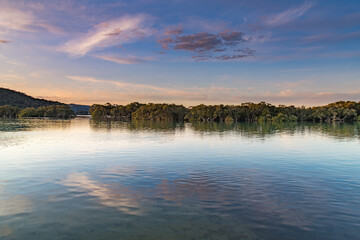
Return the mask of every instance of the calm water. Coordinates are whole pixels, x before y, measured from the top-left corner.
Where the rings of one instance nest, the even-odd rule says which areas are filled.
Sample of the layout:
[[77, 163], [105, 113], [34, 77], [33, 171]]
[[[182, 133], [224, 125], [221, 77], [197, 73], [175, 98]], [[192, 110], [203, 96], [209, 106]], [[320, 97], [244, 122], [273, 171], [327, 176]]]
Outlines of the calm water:
[[360, 239], [360, 124], [347, 125], [319, 124], [262, 125], [252, 124], [198, 124], [93, 122], [85, 118], [79, 118], [69, 121], [39, 120], [0, 120], [0, 239], [42, 240], [63, 239], [139, 239], [143, 240], [232, 239]]

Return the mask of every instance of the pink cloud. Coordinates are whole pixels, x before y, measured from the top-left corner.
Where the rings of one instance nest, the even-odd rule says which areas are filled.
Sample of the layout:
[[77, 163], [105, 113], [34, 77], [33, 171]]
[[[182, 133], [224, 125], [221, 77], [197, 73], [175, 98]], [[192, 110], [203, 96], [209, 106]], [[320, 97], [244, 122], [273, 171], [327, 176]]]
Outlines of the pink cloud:
[[12, 4], [6, 2], [2, 4], [0, 11], [0, 34], [7, 35], [17, 31], [28, 32], [37, 32], [43, 30], [47, 31], [54, 34], [60, 34], [64, 32], [58, 27], [51, 25], [45, 21], [38, 18], [33, 12], [28, 10], [29, 9], [23, 10], [12, 6]]
[[102, 60], [114, 62], [120, 64], [135, 64], [153, 60], [153, 58], [151, 57], [146, 57], [130, 56], [126, 56], [122, 57], [111, 55], [92, 55], [96, 58], [102, 59]]
[[151, 17], [142, 14], [132, 16], [128, 15], [121, 18], [117, 19], [107, 22], [101, 23], [97, 25], [86, 34], [80, 37], [74, 39], [67, 42], [62, 46], [57, 49], [60, 51], [65, 52], [74, 57], [80, 57], [85, 55], [90, 52], [97, 50], [122, 44], [126, 44], [134, 42], [140, 39], [153, 34], [155, 30], [151, 29], [152, 21]]

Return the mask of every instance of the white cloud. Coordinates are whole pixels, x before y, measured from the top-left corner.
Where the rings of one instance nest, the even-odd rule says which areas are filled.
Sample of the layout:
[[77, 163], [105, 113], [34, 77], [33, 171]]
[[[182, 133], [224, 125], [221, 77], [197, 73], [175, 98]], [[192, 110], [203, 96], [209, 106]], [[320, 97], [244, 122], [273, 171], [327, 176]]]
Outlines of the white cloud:
[[294, 20], [300, 17], [306, 12], [313, 6], [313, 3], [309, 2], [305, 2], [302, 6], [294, 8], [289, 9], [285, 11], [274, 15], [270, 17], [265, 21], [266, 25], [273, 27], [279, 26], [285, 24]]
[[152, 21], [151, 17], [141, 14], [132, 16], [128, 15], [118, 19], [107, 22], [104, 22], [97, 25], [91, 30], [83, 36], [69, 41], [59, 48], [59, 50], [67, 53], [71, 56], [76, 57], [80, 57], [85, 55], [88, 53], [96, 50], [118, 45], [130, 43], [150, 35], [153, 34], [153, 29], [151, 29]]

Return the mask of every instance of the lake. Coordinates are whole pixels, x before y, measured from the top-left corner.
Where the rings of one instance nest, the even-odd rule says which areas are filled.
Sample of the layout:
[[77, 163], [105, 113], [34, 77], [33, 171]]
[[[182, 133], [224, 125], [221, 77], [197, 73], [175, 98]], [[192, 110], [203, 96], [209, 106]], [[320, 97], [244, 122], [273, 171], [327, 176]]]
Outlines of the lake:
[[135, 239], [148, 240], [227, 239], [231, 240], [250, 239], [360, 239], [360, 124], [243, 124], [140, 122], [96, 122], [87, 118], [77, 118], [70, 120], [27, 119], [23, 120], [0, 120], [0, 239], [32, 240], [73, 239]]

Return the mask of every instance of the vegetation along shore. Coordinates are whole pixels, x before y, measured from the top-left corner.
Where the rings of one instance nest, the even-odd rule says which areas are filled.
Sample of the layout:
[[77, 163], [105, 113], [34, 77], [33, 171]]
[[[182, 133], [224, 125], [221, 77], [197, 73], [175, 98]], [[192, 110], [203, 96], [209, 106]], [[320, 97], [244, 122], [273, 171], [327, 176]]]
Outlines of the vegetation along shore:
[[187, 108], [182, 105], [170, 104], [143, 104], [136, 102], [125, 105], [113, 105], [109, 103], [104, 105], [100, 105], [96, 104], [91, 106], [90, 113], [94, 119], [106, 119], [128, 121], [132, 120], [173, 121], [188, 121], [211, 122], [293, 122], [302, 121], [325, 122], [343, 122], [360, 121], [360, 102], [348, 101], [339, 101], [325, 106], [311, 107], [304, 107], [286, 106], [282, 105], [276, 106], [265, 102], [255, 103], [243, 103], [239, 105], [205, 105], [203, 104]]
[[108, 104], [102, 105], [96, 104], [92, 105], [88, 111], [89, 106], [72, 104], [67, 105], [63, 103], [41, 99], [34, 98], [23, 93], [4, 88], [0, 88], [0, 117], [11, 118], [41, 117], [62, 118], [64, 119], [74, 117], [78, 114], [85, 114], [90, 113], [95, 120], [116, 120], [123, 121], [140, 120], [163, 121], [180, 121], [203, 122], [294, 122], [301, 121], [324, 122], [349, 122], [360, 121], [360, 102], [350, 101], [340, 101], [323, 106], [311, 107], [301, 107], [280, 105], [276, 106], [266, 102], [254, 103], [249, 102], [238, 105], [206, 105], [202, 104], [190, 107], [186, 107], [182, 105], [149, 103], [145, 104], [135, 102], [125, 105]]

